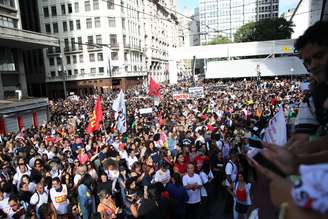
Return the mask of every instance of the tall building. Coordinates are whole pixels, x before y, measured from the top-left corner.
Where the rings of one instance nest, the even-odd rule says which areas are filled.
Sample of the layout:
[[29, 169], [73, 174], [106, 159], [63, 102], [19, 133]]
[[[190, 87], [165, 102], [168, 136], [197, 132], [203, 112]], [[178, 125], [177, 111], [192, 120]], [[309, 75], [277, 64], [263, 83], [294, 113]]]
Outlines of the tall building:
[[191, 32], [191, 45], [194, 46], [199, 46], [200, 44], [200, 28], [199, 13], [199, 9], [197, 6], [194, 10], [194, 14], [190, 17], [192, 17]]
[[160, 82], [168, 81], [169, 77], [168, 72], [168, 49], [173, 47], [175, 49], [178, 45], [178, 24], [176, 0], [144, 0], [144, 9], [143, 18], [145, 34], [144, 38], [147, 70], [149, 72], [149, 76]]
[[38, 1], [42, 32], [50, 33], [59, 37], [61, 49], [49, 48], [44, 53], [46, 72], [46, 78], [49, 88], [55, 96], [62, 96], [63, 85], [62, 81], [66, 81], [67, 91], [79, 94], [93, 93], [95, 90], [104, 91], [115, 87], [124, 89], [142, 82], [149, 74], [153, 74], [161, 81], [168, 80], [165, 75], [167, 59], [167, 48], [174, 45], [172, 31], [175, 27], [174, 14], [166, 8], [175, 8], [173, 0], [163, 0], [159, 1], [143, 0], [124, 1], [118, 0], [65, 0], [49, 1]]
[[37, 99], [28, 97], [28, 89], [26, 81], [26, 77], [30, 70], [31, 69], [26, 68], [26, 63], [24, 57], [24, 53], [34, 50], [40, 49], [49, 46], [58, 46], [58, 39], [55, 37], [31, 31], [23, 30], [22, 26], [24, 25], [23, 18], [18, 0], [1, 0], [0, 3], [0, 133], [19, 131], [22, 127], [29, 128], [33, 125], [35, 127], [46, 121], [47, 115], [48, 99]]
[[250, 0], [200, 0], [199, 12], [200, 14], [200, 32], [205, 34], [201, 34], [201, 45], [205, 44], [219, 36], [224, 36], [228, 37], [233, 41], [234, 34], [238, 29], [238, 28], [247, 23], [253, 21], [257, 21], [263, 19], [278, 17], [279, 4], [279, 0], [256, 0], [258, 1]]
[[292, 14], [291, 13], [287, 19], [293, 21], [294, 24], [292, 38], [295, 39], [302, 35], [306, 29], [318, 21], [325, 18], [325, 10], [327, 13], [327, 7], [325, 3], [327, 1], [323, 0], [300, 0], [298, 5], [296, 7]]

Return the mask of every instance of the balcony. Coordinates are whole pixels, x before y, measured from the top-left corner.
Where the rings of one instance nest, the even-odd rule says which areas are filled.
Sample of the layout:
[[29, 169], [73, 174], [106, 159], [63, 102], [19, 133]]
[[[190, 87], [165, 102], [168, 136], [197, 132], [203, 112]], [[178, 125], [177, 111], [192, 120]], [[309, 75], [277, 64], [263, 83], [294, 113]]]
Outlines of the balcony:
[[131, 50], [136, 51], [141, 51], [141, 45], [133, 45], [132, 47], [131, 45]]
[[124, 43], [124, 49], [128, 49], [127, 50], [131, 49], [131, 45], [128, 43]]
[[119, 50], [119, 44], [117, 43], [110, 43], [110, 48], [113, 50]]
[[147, 76], [147, 71], [131, 71], [127, 72], [123, 71], [121, 72], [113, 72], [111, 73], [111, 77], [115, 78], [126, 77], [142, 77]]
[[51, 46], [50, 48], [47, 48], [46, 52], [47, 50], [47, 55], [50, 56], [56, 56], [60, 55], [61, 51], [60, 53], [60, 47], [52, 48]]
[[[91, 79], [98, 79], [109, 78], [110, 76], [106, 73], [98, 73], [96, 74], [86, 73], [82, 75], [80, 74], [74, 75], [76, 74], [70, 75], [66, 75], [65, 78], [66, 81], [86, 80]], [[62, 76], [57, 76], [51, 77], [53, 76], [48, 76], [46, 79], [47, 82], [58, 82], [63, 81], [63, 76], [61, 75]]]

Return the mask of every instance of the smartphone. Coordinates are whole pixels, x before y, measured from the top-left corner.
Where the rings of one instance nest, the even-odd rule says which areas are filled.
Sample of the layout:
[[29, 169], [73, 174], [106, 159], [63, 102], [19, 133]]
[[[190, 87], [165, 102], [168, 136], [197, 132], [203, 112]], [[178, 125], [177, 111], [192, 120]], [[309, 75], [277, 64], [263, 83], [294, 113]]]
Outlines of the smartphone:
[[284, 172], [273, 163], [271, 161], [264, 157], [262, 153], [260, 151], [262, 150], [256, 149], [248, 151], [247, 156], [251, 157], [252, 158], [256, 161], [261, 165], [266, 168], [280, 176], [285, 177], [287, 176]]
[[256, 138], [250, 137], [249, 139], [248, 137], [249, 146], [252, 147], [256, 148], [263, 149], [263, 144], [262, 146], [261, 140]]

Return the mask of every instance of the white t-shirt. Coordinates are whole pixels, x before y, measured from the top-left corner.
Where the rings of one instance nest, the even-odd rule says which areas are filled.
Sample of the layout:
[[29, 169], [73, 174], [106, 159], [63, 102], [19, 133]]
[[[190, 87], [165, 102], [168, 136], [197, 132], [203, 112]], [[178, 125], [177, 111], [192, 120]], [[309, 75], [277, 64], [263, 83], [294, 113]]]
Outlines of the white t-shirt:
[[78, 184], [82, 177], [82, 175], [78, 174], [77, 173], [74, 177], [73, 182], [75, 186], [78, 185]]
[[[237, 178], [238, 172], [237, 166], [230, 160], [229, 161], [226, 165], [225, 167], [225, 171], [226, 175], [230, 175], [230, 177], [233, 183], [235, 182]], [[226, 186], [230, 187], [230, 184], [227, 178], [226, 180]]]
[[63, 187], [61, 192], [58, 192], [53, 188], [50, 189], [50, 197], [53, 204], [55, 208], [57, 213], [61, 215], [64, 214], [66, 214], [68, 211], [69, 200], [67, 198], [67, 189], [66, 185], [63, 184], [62, 187]]
[[154, 181], [156, 182], [160, 182], [164, 184], [164, 183], [168, 183], [171, 177], [170, 175], [170, 171], [168, 168], [164, 173], [161, 169], [157, 171], [156, 172], [154, 176]]
[[4, 198], [4, 199], [0, 201], [0, 209], [3, 210], [9, 207], [9, 202], [8, 204], [9, 198]]
[[133, 159], [130, 155], [126, 160], [127, 162], [128, 168], [131, 169], [133, 164], [139, 160], [137, 159], [136, 155]]
[[38, 210], [41, 205], [47, 203], [48, 203], [48, 195], [45, 191], [43, 194], [39, 194], [36, 192], [31, 196], [30, 200], [30, 204], [32, 205], [36, 205], [36, 212], [38, 215]]
[[[189, 198], [187, 202], [185, 203], [191, 204], [195, 204], [200, 202], [201, 200], [201, 189], [199, 188], [197, 189], [194, 190], [194, 191], [190, 189], [187, 189], [187, 193]], [[200, 186], [202, 185], [202, 182], [200, 177], [198, 174], [194, 174], [191, 178], [187, 173], [186, 175], [184, 175], [182, 179], [183, 183], [183, 186], [191, 185], [192, 184], [196, 184]]]
[[[200, 177], [203, 185], [207, 183], [211, 177], [213, 179], [214, 177], [212, 172], [211, 169], [207, 175], [205, 172], [201, 171], [199, 174]], [[204, 186], [202, 186], [201, 189], [201, 196], [203, 197], [207, 197], [208, 195], [206, 190]]]

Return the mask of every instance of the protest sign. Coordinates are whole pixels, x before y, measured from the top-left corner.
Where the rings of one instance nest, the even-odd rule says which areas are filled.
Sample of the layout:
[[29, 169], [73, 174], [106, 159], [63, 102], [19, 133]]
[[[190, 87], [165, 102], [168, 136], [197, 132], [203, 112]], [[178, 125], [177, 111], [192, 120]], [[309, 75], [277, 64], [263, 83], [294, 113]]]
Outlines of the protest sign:
[[188, 89], [189, 97], [192, 98], [204, 98], [204, 88], [202, 87], [191, 87], [189, 88]]

